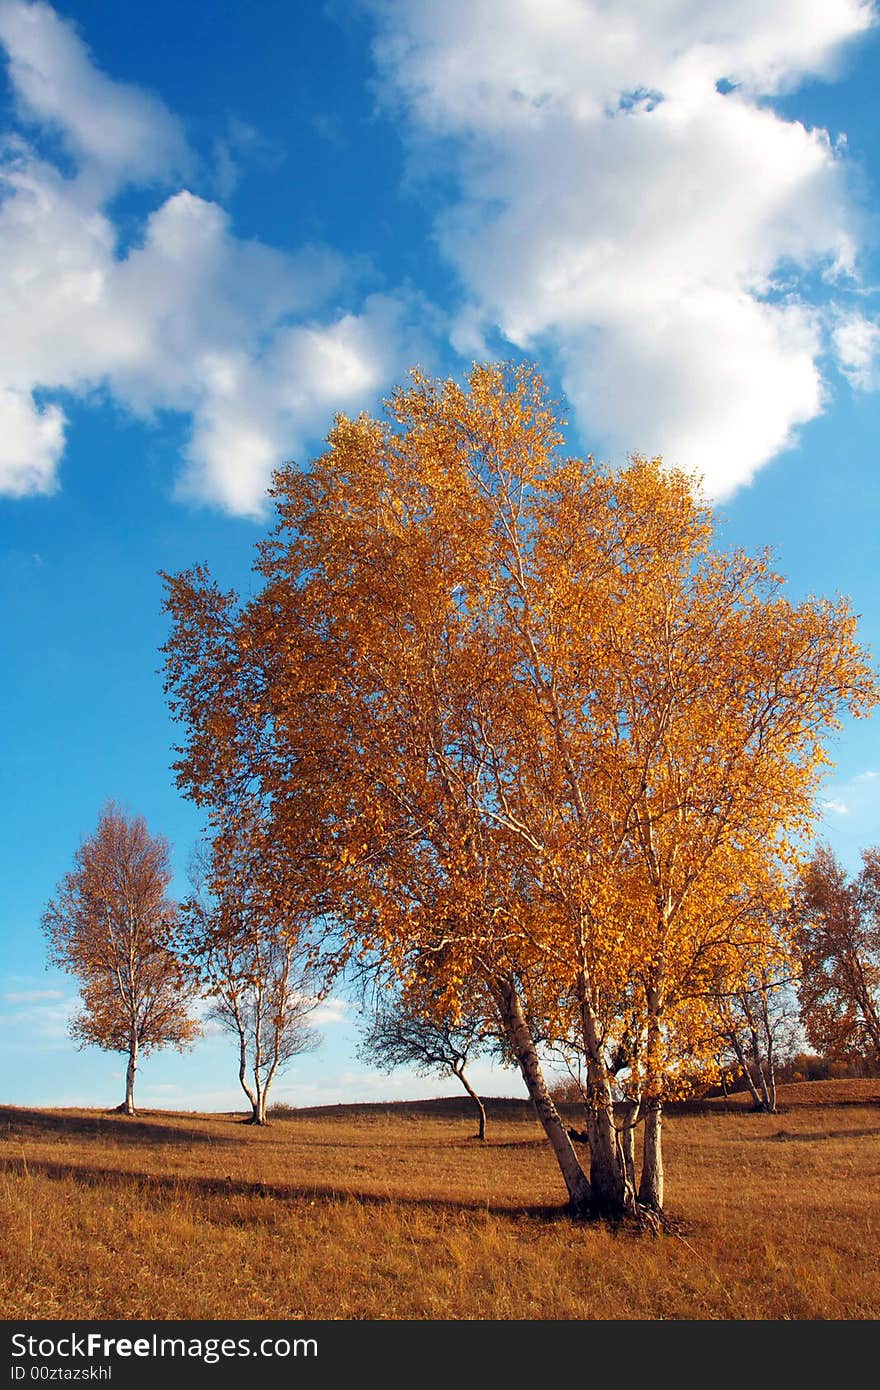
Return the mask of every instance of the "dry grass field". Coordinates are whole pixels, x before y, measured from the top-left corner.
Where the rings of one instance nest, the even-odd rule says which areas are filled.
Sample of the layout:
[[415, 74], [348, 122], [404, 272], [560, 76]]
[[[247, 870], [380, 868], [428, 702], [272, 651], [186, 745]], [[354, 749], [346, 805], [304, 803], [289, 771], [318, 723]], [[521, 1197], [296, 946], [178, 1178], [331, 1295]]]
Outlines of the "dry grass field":
[[754, 1115], [742, 1097], [693, 1107], [666, 1120], [667, 1202], [675, 1232], [659, 1237], [572, 1223], [563, 1212], [564, 1192], [551, 1154], [526, 1102], [490, 1102], [488, 1144], [471, 1140], [472, 1122], [459, 1101], [298, 1110], [260, 1130], [242, 1125], [236, 1116], [152, 1112], [135, 1119], [93, 1111], [0, 1109], [0, 1317], [12, 1318], [191, 1319], [242, 1318], [401, 1319], [873, 1319], [880, 1315], [880, 1080], [805, 1083], [780, 1089], [780, 1115]]

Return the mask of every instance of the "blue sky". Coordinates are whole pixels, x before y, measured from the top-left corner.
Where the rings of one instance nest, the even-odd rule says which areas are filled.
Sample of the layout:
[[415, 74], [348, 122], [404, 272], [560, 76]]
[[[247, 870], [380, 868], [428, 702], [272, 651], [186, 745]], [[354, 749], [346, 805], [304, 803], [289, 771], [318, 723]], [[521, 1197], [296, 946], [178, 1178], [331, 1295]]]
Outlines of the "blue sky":
[[[638, 450], [698, 469], [718, 506], [727, 543], [771, 548], [794, 594], [850, 595], [867, 645], [880, 652], [877, 594], [880, 407], [880, 134], [878, 17], [863, 0], [710, 0], [697, 6], [681, 0], [506, 0], [458, 0], [333, 0], [325, 6], [282, 3], [113, 6], [94, 0], [59, 7], [0, 0], [0, 303], [0, 586], [2, 590], [0, 818], [0, 1100], [23, 1104], [115, 1104], [121, 1096], [122, 1059], [66, 1040], [75, 982], [45, 968], [39, 915], [107, 798], [117, 799], [174, 842], [179, 893], [200, 819], [177, 793], [170, 767], [176, 735], [163, 700], [158, 649], [165, 636], [158, 572], [206, 561], [222, 582], [246, 589], [272, 467], [316, 452], [336, 410], [373, 409], [411, 366], [460, 375], [474, 359], [524, 356], [537, 361], [568, 410], [570, 447], [615, 462]], [[880, 836], [880, 724], [849, 722], [834, 743], [818, 827], [851, 867]], [[336, 1000], [325, 1009], [325, 1046], [277, 1084], [277, 1097], [299, 1103], [450, 1092], [455, 1085], [368, 1074], [354, 1056], [350, 1010]], [[184, 1058], [164, 1052], [142, 1065], [140, 1103], [185, 1109], [239, 1106], [232, 1049], [211, 1037]], [[517, 1077], [476, 1068], [486, 1090], [519, 1095]]]

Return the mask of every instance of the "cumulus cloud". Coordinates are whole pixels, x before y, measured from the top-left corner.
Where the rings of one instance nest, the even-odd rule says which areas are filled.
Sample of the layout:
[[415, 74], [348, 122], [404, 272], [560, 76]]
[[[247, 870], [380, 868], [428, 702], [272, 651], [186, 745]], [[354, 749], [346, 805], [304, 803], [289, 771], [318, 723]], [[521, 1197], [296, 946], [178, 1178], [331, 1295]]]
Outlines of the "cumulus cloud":
[[823, 800], [821, 804], [823, 809], [834, 815], [841, 816], [848, 815], [850, 810], [849, 806], [841, 800], [836, 798]]
[[[808, 77], [833, 77], [846, 47], [874, 21], [869, 0], [710, 0], [698, 6], [687, 0], [509, 0], [501, 21], [496, 0], [372, 0], [381, 88], [407, 118], [414, 165], [451, 171], [457, 192], [437, 216], [436, 235], [465, 292], [451, 327], [410, 290], [363, 296], [343, 258], [325, 245], [283, 251], [238, 236], [222, 206], [193, 190], [198, 163], [179, 119], [154, 95], [101, 73], [75, 27], [40, 0], [0, 0], [0, 32], [20, 128], [0, 144], [0, 292], [5, 312], [0, 354], [0, 494], [49, 494], [58, 486], [72, 401], [105, 392], [144, 420], [171, 409], [192, 422], [176, 493], [246, 516], [260, 513], [272, 468], [317, 443], [334, 411], [367, 408], [414, 361], [430, 366], [430, 343], [448, 330], [454, 351], [479, 358], [515, 346], [557, 370], [586, 440], [606, 453], [655, 452], [703, 474], [713, 496], [727, 495], [788, 444], [828, 400], [822, 365], [830, 353], [855, 387], [877, 386], [880, 328], [845, 304], [843, 289], [856, 273], [859, 235], [841, 146], [773, 110], [772, 99]], [[232, 191], [240, 155], [261, 145], [257, 132], [239, 125], [214, 145], [214, 190]], [[120, 236], [113, 199], [127, 186], [149, 191], [155, 203], [136, 236]]]
[[222, 207], [184, 187], [163, 198], [124, 252], [109, 208], [111, 195], [132, 181], [143, 187], [179, 176], [192, 162], [180, 124], [158, 99], [99, 73], [74, 28], [43, 3], [0, 2], [0, 35], [18, 108], [32, 125], [59, 134], [75, 167], [71, 173], [36, 144], [33, 132], [12, 134], [0, 148], [0, 295], [4, 304], [4, 331], [0, 345], [0, 493], [16, 496], [54, 491], [68, 423], [58, 392], [82, 398], [103, 390], [144, 420], [170, 408], [191, 417], [192, 427], [178, 493], [244, 515], [260, 514], [272, 469], [324, 433], [332, 411], [365, 407], [417, 353], [416, 306], [409, 295], [375, 296], [348, 308], [353, 291], [345, 261], [326, 245], [283, 251], [236, 235]]
[[308, 440], [324, 433], [331, 415], [337, 410], [354, 411], [376, 397], [408, 364], [423, 355], [428, 345], [416, 323], [420, 304], [412, 295], [369, 295], [358, 313], [343, 314], [330, 322], [312, 321], [279, 327], [263, 350], [248, 357], [235, 348], [208, 353], [203, 360], [203, 397], [187, 452], [187, 467], [178, 485], [178, 494], [216, 501], [241, 514], [257, 513], [271, 469], [283, 460], [297, 457]]
[[[742, 5], [665, 0], [654, 5], [598, 0], [509, 0], [501, 21], [495, 0], [375, 0], [381, 34], [374, 47], [387, 99], [402, 106], [414, 124], [413, 166], [450, 161], [460, 194], [436, 221], [439, 244], [460, 275], [466, 296], [455, 338], [461, 348], [487, 341], [495, 331], [527, 353], [555, 360], [584, 432], [616, 451], [662, 452], [670, 461], [701, 472], [715, 497], [728, 494], [792, 441], [798, 426], [819, 414], [826, 394], [820, 368], [828, 337], [827, 317], [807, 287], [818, 279], [837, 284], [855, 271], [858, 230], [847, 187], [844, 158], [827, 134], [782, 117], [767, 100], [810, 76], [832, 77], [844, 47], [874, 21], [868, 0], [750, 0]], [[840, 327], [833, 343], [854, 379], [866, 385], [866, 330]]]

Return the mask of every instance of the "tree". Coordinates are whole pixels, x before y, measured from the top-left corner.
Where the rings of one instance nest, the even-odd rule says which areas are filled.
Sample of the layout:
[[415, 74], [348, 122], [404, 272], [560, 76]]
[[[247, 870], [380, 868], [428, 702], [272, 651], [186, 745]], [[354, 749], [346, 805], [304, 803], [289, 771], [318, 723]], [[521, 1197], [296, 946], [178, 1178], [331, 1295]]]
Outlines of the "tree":
[[189, 1013], [195, 991], [170, 947], [179, 908], [166, 894], [172, 877], [169, 844], [164, 838], [150, 835], [143, 817], [129, 818], [111, 802], [102, 811], [96, 831], [76, 851], [73, 870], [65, 875], [42, 917], [51, 962], [79, 978], [83, 1008], [71, 1024], [71, 1034], [81, 1043], [127, 1054], [126, 1091], [120, 1111], [134, 1115], [134, 1084], [140, 1055], [170, 1044], [182, 1051], [198, 1035], [199, 1026]]
[[[617, 473], [559, 454], [559, 428], [537, 372], [475, 367], [467, 389], [420, 376], [390, 399], [386, 421], [338, 418], [324, 454], [305, 471], [285, 467], [276, 476], [277, 527], [259, 553], [264, 588], [244, 607], [198, 570], [169, 579], [168, 690], [190, 733], [178, 766], [181, 786], [198, 799], [235, 778], [258, 786], [292, 862], [308, 847], [333, 890], [327, 908], [348, 951], [378, 955], [405, 983], [426, 972], [439, 1017], [475, 1012], [494, 1019], [522, 1073], [560, 1167], [572, 1209], [615, 1217], [628, 1210], [663, 1208], [661, 1107], [714, 1063], [718, 988], [730, 996], [776, 941], [756, 936], [754, 903], [782, 905], [787, 867], [810, 823], [826, 733], [845, 707], [865, 712], [878, 696], [845, 602], [788, 603], [766, 559], [713, 550], [711, 513], [688, 477], [641, 458]], [[574, 1039], [585, 1061], [591, 1170], [584, 1172], [544, 1081], [537, 1042]], [[636, 1194], [614, 1121], [614, 1082], [645, 1110], [642, 1171]]]
[[862, 871], [850, 880], [829, 846], [820, 846], [801, 873], [793, 912], [801, 969], [798, 991], [802, 1019], [809, 1043], [822, 1055], [841, 1059], [868, 1055], [880, 1063], [880, 848], [864, 850]]
[[400, 997], [390, 1002], [383, 997], [364, 1030], [357, 1054], [368, 1063], [389, 1071], [402, 1066], [412, 1067], [418, 1075], [425, 1076], [434, 1073], [453, 1075], [463, 1087], [473, 1103], [478, 1115], [477, 1139], [485, 1141], [487, 1120], [485, 1106], [466, 1074], [466, 1066], [485, 1042], [484, 1026], [478, 1018], [463, 1016], [452, 1022], [432, 1013], [423, 1013], [408, 1007]]
[[196, 971], [210, 1003], [208, 1016], [232, 1035], [237, 1043], [239, 1082], [251, 1106], [250, 1124], [265, 1125], [270, 1091], [277, 1076], [285, 1071], [294, 1058], [317, 1048], [322, 1038], [308, 1021], [321, 1000], [316, 982], [304, 960], [299, 922], [278, 919], [276, 902], [266, 890], [266, 869], [271, 860], [266, 846], [260, 846], [259, 825], [251, 823], [231, 838], [218, 838], [208, 852], [196, 857], [192, 871], [195, 893], [188, 901], [177, 946], [189, 969]]
[[725, 1053], [720, 1060], [723, 1075], [734, 1064], [749, 1090], [755, 1109], [767, 1113], [776, 1113], [776, 1078], [779, 1065], [794, 1056], [799, 1032], [797, 1001], [790, 977], [766, 964], [761, 964], [749, 981], [728, 1000], [722, 1002], [723, 1038]]

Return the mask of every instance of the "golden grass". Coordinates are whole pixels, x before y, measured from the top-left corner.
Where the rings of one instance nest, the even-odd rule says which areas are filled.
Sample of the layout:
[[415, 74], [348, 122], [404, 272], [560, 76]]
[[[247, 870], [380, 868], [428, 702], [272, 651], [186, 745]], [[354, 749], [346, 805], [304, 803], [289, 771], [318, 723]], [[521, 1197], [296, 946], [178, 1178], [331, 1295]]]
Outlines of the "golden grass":
[[581, 1319], [876, 1318], [880, 1313], [880, 1082], [804, 1083], [781, 1091], [782, 1114], [766, 1117], [714, 1103], [666, 1119], [668, 1207], [678, 1232], [657, 1238], [568, 1221], [556, 1164], [527, 1105], [511, 1102], [490, 1104], [490, 1141], [483, 1146], [470, 1139], [471, 1120], [457, 1103], [302, 1111], [257, 1130], [232, 1117], [151, 1113], [134, 1120], [98, 1112], [0, 1109], [0, 1317], [11, 1318], [192, 1319], [242, 1318]]

